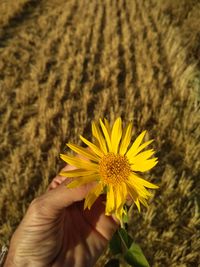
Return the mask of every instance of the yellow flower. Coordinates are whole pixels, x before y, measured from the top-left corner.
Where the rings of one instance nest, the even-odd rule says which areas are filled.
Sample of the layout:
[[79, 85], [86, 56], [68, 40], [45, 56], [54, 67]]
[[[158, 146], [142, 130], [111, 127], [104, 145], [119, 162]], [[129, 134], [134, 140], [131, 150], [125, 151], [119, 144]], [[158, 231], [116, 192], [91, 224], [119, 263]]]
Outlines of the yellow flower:
[[157, 158], [151, 158], [154, 153], [154, 149], [152, 149], [141, 152], [146, 147], [154, 140], [151, 140], [141, 144], [146, 132], [147, 131], [143, 131], [130, 146], [132, 127], [132, 123], [130, 122], [125, 129], [122, 129], [122, 123], [121, 118], [117, 118], [113, 125], [112, 130], [106, 118], [104, 120], [104, 124], [100, 118], [100, 126], [94, 122], [92, 122], [92, 133], [96, 142], [92, 143], [80, 135], [80, 139], [89, 147], [89, 149], [73, 144], [67, 144], [67, 146], [77, 153], [83, 156], [86, 160], [62, 154], [60, 155], [63, 160], [69, 164], [77, 167], [77, 169], [60, 173], [63, 176], [76, 178], [68, 186], [68, 188], [72, 188], [91, 182], [95, 181], [97, 182], [95, 186], [88, 194], [85, 199], [84, 208], [90, 209], [93, 204], [99, 195], [106, 192], [107, 195], [105, 211], [106, 215], [114, 214], [121, 222], [123, 216], [126, 212], [124, 208], [128, 196], [132, 198], [138, 209], [140, 212], [140, 203], [147, 207], [148, 205], [146, 200], [152, 195], [146, 188], [155, 189], [159, 187], [141, 178], [138, 174], [138, 172], [144, 172], [149, 170], [157, 164]]

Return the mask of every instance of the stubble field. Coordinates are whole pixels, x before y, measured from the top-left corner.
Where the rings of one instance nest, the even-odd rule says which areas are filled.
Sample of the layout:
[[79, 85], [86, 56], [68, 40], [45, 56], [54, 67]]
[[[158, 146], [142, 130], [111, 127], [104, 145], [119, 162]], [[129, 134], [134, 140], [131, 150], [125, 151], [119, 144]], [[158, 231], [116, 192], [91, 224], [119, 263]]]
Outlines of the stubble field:
[[[160, 162], [148, 176], [150, 180], [160, 186], [153, 199], [148, 210], [143, 209], [140, 215], [135, 209], [129, 230], [136, 242], [140, 244], [151, 266], [191, 267], [200, 265], [199, 253], [200, 249], [199, 214], [200, 142], [200, 115], [199, 111], [200, 91], [200, 74], [199, 70], [200, 40], [198, 29], [200, 22], [200, 4], [198, 0], [183, 1], [129, 0], [106, 0], [102, 1], [88, 0], [55, 0], [43, 1], [29, 0], [1, 1], [0, 22], [0, 226], [0, 245], [7, 244], [32, 199], [44, 192], [48, 184], [63, 165], [59, 157], [59, 153], [66, 151], [65, 143], [69, 141], [80, 144], [79, 133], [90, 139], [90, 122], [106, 116], [112, 123], [120, 114], [125, 122], [132, 120], [134, 124], [133, 140], [144, 128], [148, 130], [147, 137], [155, 139], [154, 145]], [[102, 267], [110, 255], [105, 254], [97, 265]]]

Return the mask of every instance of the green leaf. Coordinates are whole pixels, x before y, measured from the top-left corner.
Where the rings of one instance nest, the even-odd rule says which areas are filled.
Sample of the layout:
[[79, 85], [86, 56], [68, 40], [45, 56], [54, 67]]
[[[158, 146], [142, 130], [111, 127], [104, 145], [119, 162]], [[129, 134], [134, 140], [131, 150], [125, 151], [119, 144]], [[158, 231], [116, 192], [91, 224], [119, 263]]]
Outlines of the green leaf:
[[121, 240], [119, 236], [118, 231], [116, 231], [111, 240], [109, 243], [110, 248], [111, 252], [115, 255], [121, 253], [122, 251], [122, 247]]
[[109, 244], [110, 248], [111, 251], [113, 255], [115, 255], [121, 253], [123, 254], [127, 252], [127, 251], [130, 247], [133, 241], [133, 240], [130, 235], [128, 235], [127, 231], [125, 229], [121, 228], [117, 230], [113, 236]]
[[126, 230], [122, 228], [121, 227], [118, 231], [119, 235], [122, 240], [123, 244], [124, 242], [125, 244], [126, 249], [129, 249], [133, 241], [132, 237], [128, 234]]
[[137, 244], [133, 242], [127, 252], [125, 253], [124, 258], [129, 265], [136, 267], [150, 267], [150, 266], [141, 249]]

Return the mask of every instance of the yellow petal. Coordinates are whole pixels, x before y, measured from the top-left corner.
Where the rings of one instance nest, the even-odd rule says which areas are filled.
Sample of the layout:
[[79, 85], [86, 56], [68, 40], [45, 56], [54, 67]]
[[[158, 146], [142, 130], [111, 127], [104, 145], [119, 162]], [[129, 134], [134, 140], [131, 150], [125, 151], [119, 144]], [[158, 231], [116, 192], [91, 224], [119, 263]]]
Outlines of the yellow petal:
[[130, 122], [125, 130], [125, 131], [122, 137], [122, 141], [120, 147], [119, 153], [120, 155], [124, 155], [126, 152], [131, 140], [132, 127], [132, 123]]
[[117, 209], [114, 213], [117, 219], [121, 222], [122, 222], [123, 214], [127, 214], [125, 210], [124, 209], [123, 204], [121, 207]]
[[108, 148], [108, 149], [111, 153], [112, 149], [110, 136], [107, 129], [103, 123], [101, 119], [100, 120], [100, 124], [105, 137]]
[[127, 184], [128, 189], [128, 193], [129, 193], [134, 202], [136, 201], [139, 195], [138, 194], [136, 190], [135, 192], [135, 189], [129, 184]]
[[146, 131], [143, 131], [136, 139], [129, 150], [128, 151], [126, 155], [129, 159], [130, 158], [137, 154], [137, 150], [139, 147], [146, 133]]
[[118, 147], [121, 139], [122, 133], [122, 122], [120, 117], [118, 118], [117, 118], [113, 126], [111, 134], [111, 138], [112, 152], [114, 152], [116, 155], [118, 151]]
[[138, 147], [137, 151], [136, 155], [137, 154], [141, 151], [147, 146], [153, 142], [155, 140], [152, 139], [144, 143]]
[[109, 135], [110, 137], [111, 135], [111, 131], [109, 123], [107, 119], [105, 117], [104, 119], [104, 123], [106, 128]]
[[144, 160], [146, 161], [137, 162], [137, 164], [135, 164], [131, 165], [131, 170], [136, 171], [144, 172], [149, 170], [151, 169], [158, 163], [157, 158], [152, 158], [154, 159]]
[[88, 194], [85, 199], [84, 205], [84, 209], [88, 208], [89, 210], [93, 204], [102, 192], [103, 192], [103, 188], [101, 183], [98, 183]]
[[84, 156], [85, 157], [89, 159], [94, 161], [99, 162], [99, 157], [97, 155], [93, 154], [87, 149], [74, 144], [67, 144], [67, 146], [77, 153]]
[[116, 217], [121, 221], [122, 221], [123, 214], [127, 213], [126, 212], [124, 209], [124, 204], [126, 203], [127, 193], [127, 187], [125, 183], [121, 183], [120, 185], [115, 188], [115, 210], [114, 212]]
[[141, 208], [140, 210], [140, 202], [146, 207], [148, 207], [148, 205], [145, 199], [146, 198], [141, 197], [138, 193], [133, 187], [129, 185], [128, 188], [128, 192], [133, 200], [137, 207], [139, 212], [140, 212]]
[[120, 186], [116, 186], [115, 190], [116, 192], [116, 202], [115, 200], [116, 203], [115, 208], [116, 210], [119, 209], [122, 204], [122, 196], [123, 198], [120, 188]]
[[139, 199], [137, 197], [136, 201], [133, 202], [135, 203], [137, 207], [139, 212], [141, 211]]
[[148, 208], [148, 204], [146, 200], [140, 197], [139, 200], [146, 208]]
[[92, 175], [90, 175], [78, 178], [74, 180], [67, 185], [67, 188], [75, 188], [85, 184], [99, 180], [101, 178], [98, 175], [94, 174]]
[[98, 126], [93, 122], [92, 123], [92, 133], [93, 135], [98, 141], [101, 149], [104, 153], [105, 154], [107, 153], [107, 149], [105, 141]]
[[140, 213], [141, 208], [140, 210], [139, 195], [137, 191], [135, 191], [135, 189], [131, 186], [129, 184], [128, 188], [128, 192], [136, 205]]
[[155, 189], [160, 188], [158, 186], [147, 181], [135, 175], [134, 178], [135, 176], [134, 180], [135, 178], [136, 182], [148, 188]]
[[93, 137], [93, 139], [92, 143], [97, 147], [100, 149], [99, 144], [99, 142], [96, 137]]
[[78, 168], [90, 170], [92, 170], [96, 171], [98, 169], [98, 165], [97, 164], [86, 161], [79, 158], [77, 158], [69, 156], [62, 154], [60, 154], [61, 159], [62, 159], [67, 163]]
[[136, 191], [138, 195], [146, 199], [151, 196], [153, 195], [148, 191], [146, 189], [144, 186], [138, 183], [137, 182], [133, 175], [131, 175], [128, 180], [127, 182], [129, 185], [130, 186], [134, 189], [135, 193]]
[[74, 170], [64, 171], [59, 173], [59, 175], [69, 178], [72, 177], [77, 177], [90, 175], [95, 173], [95, 171], [93, 170], [86, 170], [80, 169], [76, 169]]
[[95, 145], [80, 135], [80, 139], [87, 145], [91, 148], [93, 152], [97, 154], [100, 158], [103, 157], [103, 152]]
[[127, 195], [127, 188], [126, 184], [122, 182], [120, 185], [115, 188], [116, 192], [116, 209], [118, 209], [125, 204]]
[[108, 215], [114, 210], [115, 206], [115, 198], [113, 188], [113, 186], [111, 185], [107, 187], [108, 191], [107, 192], [106, 209], [106, 215]]
[[155, 152], [152, 148], [151, 150], [148, 150], [140, 153], [136, 156], [134, 156], [130, 158], [128, 158], [130, 164], [135, 164], [144, 162], [152, 156]]

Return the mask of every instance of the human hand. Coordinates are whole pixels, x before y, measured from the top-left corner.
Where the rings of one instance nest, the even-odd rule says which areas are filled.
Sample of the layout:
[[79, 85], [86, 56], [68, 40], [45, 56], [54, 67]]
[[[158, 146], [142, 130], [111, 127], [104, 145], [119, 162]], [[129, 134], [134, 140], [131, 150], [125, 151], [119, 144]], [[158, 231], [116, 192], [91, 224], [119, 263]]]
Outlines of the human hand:
[[[48, 188], [47, 192], [41, 196], [33, 200], [28, 209], [23, 219], [12, 237], [9, 252], [4, 266], [7, 267], [58, 267], [63, 266], [86, 267], [93, 266], [105, 248], [118, 226], [115, 220], [111, 217], [105, 215], [104, 212], [105, 207], [102, 201], [104, 200], [103, 196], [100, 196], [90, 210], [83, 210], [83, 200], [93, 185], [89, 184], [77, 188], [71, 189], [65, 187], [72, 180], [61, 176], [56, 176]], [[62, 171], [73, 169], [73, 167], [68, 165]]]

